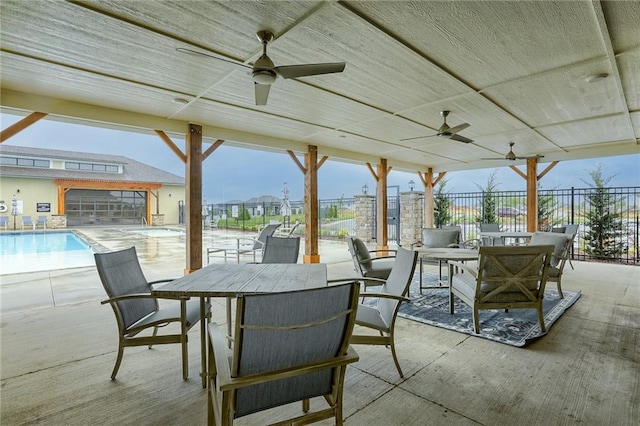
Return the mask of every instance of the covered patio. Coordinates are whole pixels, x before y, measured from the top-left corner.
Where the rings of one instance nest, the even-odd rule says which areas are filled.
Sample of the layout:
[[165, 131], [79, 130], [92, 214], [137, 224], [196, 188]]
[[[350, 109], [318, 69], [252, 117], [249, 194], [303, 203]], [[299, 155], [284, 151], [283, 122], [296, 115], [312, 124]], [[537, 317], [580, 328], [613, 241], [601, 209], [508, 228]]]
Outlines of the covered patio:
[[[574, 261], [575, 269], [566, 272], [563, 289], [582, 292], [582, 296], [551, 328], [548, 335], [522, 349], [399, 318], [396, 331], [396, 344], [405, 379], [398, 378], [388, 348], [356, 345], [361, 360], [349, 367], [345, 387], [345, 422], [353, 425], [550, 424], [601, 424], [634, 425], [640, 421], [640, 271], [639, 267]], [[2, 402], [0, 423], [10, 425], [35, 424], [60, 425], [113, 424], [175, 425], [206, 424], [206, 392], [201, 388], [198, 330], [192, 330], [189, 346], [190, 378], [183, 382], [180, 372], [180, 350], [179, 345], [127, 348], [117, 381], [108, 379], [116, 356], [116, 326], [111, 309], [98, 303], [105, 298], [95, 268], [78, 268], [47, 272], [3, 276], [0, 288], [2, 297]], [[112, 239], [113, 232], [96, 229], [84, 231], [113, 251], [134, 243], [149, 280], [181, 275], [184, 257], [176, 243], [142, 244]], [[328, 262], [329, 278], [352, 276], [353, 270], [345, 242], [321, 241], [320, 253]], [[238, 420], [238, 424], [259, 425], [299, 409], [298, 405]], [[224, 300], [214, 300], [214, 322], [225, 323]]]

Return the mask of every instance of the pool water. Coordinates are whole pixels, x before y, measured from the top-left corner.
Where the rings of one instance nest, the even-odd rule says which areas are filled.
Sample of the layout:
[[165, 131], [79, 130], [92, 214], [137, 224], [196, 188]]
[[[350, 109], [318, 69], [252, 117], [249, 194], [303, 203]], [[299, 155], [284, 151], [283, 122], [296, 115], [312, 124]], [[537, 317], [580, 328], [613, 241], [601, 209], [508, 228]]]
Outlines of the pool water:
[[95, 265], [92, 248], [88, 244], [71, 232], [25, 232], [21, 233], [0, 234], [0, 275], [81, 267], [91, 266]]

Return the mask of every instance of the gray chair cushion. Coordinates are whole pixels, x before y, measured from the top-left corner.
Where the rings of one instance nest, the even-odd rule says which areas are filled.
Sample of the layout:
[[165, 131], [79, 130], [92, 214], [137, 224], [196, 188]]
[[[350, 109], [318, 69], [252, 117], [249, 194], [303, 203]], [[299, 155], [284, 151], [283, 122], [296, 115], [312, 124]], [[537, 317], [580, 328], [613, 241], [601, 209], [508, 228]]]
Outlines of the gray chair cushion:
[[460, 229], [438, 229], [424, 228], [422, 231], [422, 248], [445, 248], [452, 244], [458, 244], [460, 237]]
[[536, 232], [530, 239], [529, 245], [553, 245], [554, 249], [550, 263], [551, 267], [556, 267], [563, 256], [567, 241], [570, 237], [566, 234], [562, 233], [548, 232]]
[[354, 249], [356, 252], [356, 256], [360, 262], [364, 271], [368, 271], [372, 269], [372, 262], [370, 261], [371, 257], [368, 249], [362, 240], [357, 238], [353, 238], [352, 240], [354, 244]]

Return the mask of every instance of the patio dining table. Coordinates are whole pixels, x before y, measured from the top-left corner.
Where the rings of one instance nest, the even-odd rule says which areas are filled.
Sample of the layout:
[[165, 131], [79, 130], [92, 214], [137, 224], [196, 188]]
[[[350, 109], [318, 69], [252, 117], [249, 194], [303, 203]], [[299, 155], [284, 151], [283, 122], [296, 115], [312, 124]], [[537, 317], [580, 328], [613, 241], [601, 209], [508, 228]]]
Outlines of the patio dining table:
[[487, 237], [491, 239], [493, 246], [496, 239], [501, 239], [505, 243], [505, 239], [515, 239], [518, 243], [524, 239], [531, 238], [534, 234], [533, 232], [515, 231], [503, 231], [499, 232], [480, 232], [480, 237]]
[[[447, 288], [449, 285], [442, 280], [442, 262], [448, 263], [448, 261], [453, 260], [462, 262], [467, 261], [477, 260], [478, 256], [478, 249], [448, 248], [414, 248], [414, 250], [418, 252], [419, 270], [419, 290], [422, 295], [422, 289], [443, 288]], [[426, 259], [430, 259], [437, 260], [439, 265], [439, 278], [437, 286], [423, 286], [423, 261]], [[449, 279], [451, 276], [451, 271], [449, 271]]]
[[228, 335], [231, 336], [232, 325], [230, 299], [247, 294], [280, 292], [321, 287], [328, 285], [326, 264], [210, 264], [190, 274], [179, 278], [153, 290], [151, 294], [155, 296], [188, 297], [199, 297], [201, 309], [201, 356], [202, 364], [201, 368], [202, 384], [206, 388], [207, 366], [207, 324], [204, 307], [206, 299], [212, 297], [223, 297], [227, 299], [227, 323]]

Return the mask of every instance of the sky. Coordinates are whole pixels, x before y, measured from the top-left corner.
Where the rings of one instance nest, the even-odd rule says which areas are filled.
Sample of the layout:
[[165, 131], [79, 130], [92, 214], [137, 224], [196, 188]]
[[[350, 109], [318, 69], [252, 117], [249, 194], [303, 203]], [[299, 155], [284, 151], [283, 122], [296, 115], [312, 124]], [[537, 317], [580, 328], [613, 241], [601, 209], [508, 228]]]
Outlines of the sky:
[[[302, 200], [304, 196], [304, 177], [288, 154], [229, 147], [223, 144], [203, 162], [203, 202], [216, 203], [232, 200], [245, 200], [264, 195], [281, 197], [283, 185], [287, 184], [291, 200]], [[121, 155], [180, 176], [185, 177], [185, 165], [157, 136], [65, 123], [42, 119], [3, 143], [9, 145], [117, 155]], [[584, 181], [591, 182], [589, 172], [601, 164], [604, 177], [612, 177], [609, 186], [640, 186], [640, 154], [606, 157], [596, 159], [563, 161], [554, 167], [540, 182], [541, 189], [568, 188], [572, 187], [581, 188], [589, 186]], [[362, 193], [362, 185], [368, 185], [370, 193], [374, 192], [375, 180], [365, 165], [337, 162], [329, 158], [318, 171], [318, 191], [320, 199], [349, 198]], [[475, 192], [485, 186], [490, 176], [494, 172], [498, 190], [526, 190], [525, 180], [506, 167], [446, 173], [446, 192]], [[416, 173], [408, 173], [392, 170], [388, 177], [388, 186], [397, 186], [400, 192], [409, 190], [408, 182], [413, 179], [416, 190], [421, 190], [422, 185]], [[4, 129], [23, 118], [19, 116], [0, 114], [0, 127]], [[173, 139], [176, 144], [184, 150], [184, 140]], [[538, 167], [539, 173], [549, 164], [541, 162]], [[395, 195], [396, 188], [389, 188], [389, 195]], [[299, 155], [299, 160], [303, 163], [304, 159]], [[524, 165], [519, 168], [525, 171]]]

